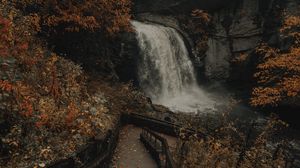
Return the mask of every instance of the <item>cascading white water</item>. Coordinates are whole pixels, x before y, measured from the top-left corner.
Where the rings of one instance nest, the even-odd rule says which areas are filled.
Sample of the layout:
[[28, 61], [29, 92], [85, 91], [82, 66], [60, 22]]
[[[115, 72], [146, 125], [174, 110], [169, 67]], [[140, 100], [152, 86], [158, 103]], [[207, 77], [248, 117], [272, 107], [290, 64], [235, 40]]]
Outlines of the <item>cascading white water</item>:
[[141, 52], [141, 57], [138, 64], [138, 70], [139, 82], [141, 87], [147, 95], [151, 97], [154, 103], [164, 105], [168, 107], [172, 110], [186, 112], [195, 112], [207, 109], [213, 109], [214, 105], [214, 101], [211, 100], [204, 91], [200, 89], [196, 82], [196, 78], [192, 63], [189, 58], [189, 54], [182, 38], [178, 32], [175, 29], [159, 25], [144, 23], [136, 21], [132, 21], [132, 25], [136, 31], [138, 41]]

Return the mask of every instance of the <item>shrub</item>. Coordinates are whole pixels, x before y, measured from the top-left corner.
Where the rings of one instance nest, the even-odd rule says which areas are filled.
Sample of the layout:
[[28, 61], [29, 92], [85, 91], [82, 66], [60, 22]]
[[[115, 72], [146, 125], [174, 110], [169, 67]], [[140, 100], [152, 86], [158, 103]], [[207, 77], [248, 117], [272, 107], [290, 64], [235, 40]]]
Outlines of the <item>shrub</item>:
[[287, 40], [292, 41], [292, 45], [286, 50], [281, 50], [264, 43], [257, 47], [256, 53], [261, 56], [261, 63], [257, 67], [257, 71], [254, 76], [258, 82], [258, 86], [253, 89], [253, 97], [250, 103], [255, 106], [275, 105], [275, 106], [282, 102], [287, 98], [293, 98], [298, 99], [300, 92], [300, 51], [299, 47], [300, 41], [300, 16], [286, 16], [282, 28], [279, 30], [282, 34], [282, 38]]
[[131, 0], [121, 0], [117, 1], [111, 0], [84, 0], [86, 1], [70, 0], [63, 1], [57, 0], [23, 0], [21, 1], [15, 1], [15, 3], [27, 13], [33, 13], [38, 15], [41, 19], [40, 25], [48, 27], [46, 28], [53, 32], [65, 30], [66, 31], [73, 31], [77, 32], [81, 30], [95, 31], [96, 30], [103, 30], [111, 35], [112, 35], [121, 31], [128, 30], [130, 26], [130, 18]]
[[[280, 130], [286, 127], [286, 124], [275, 117], [273, 117], [268, 120], [266, 124], [262, 126], [256, 124], [252, 124], [246, 129], [239, 124], [237, 124], [227, 119], [224, 120], [222, 126], [212, 131], [206, 139], [197, 137], [198, 135], [187, 136], [183, 133], [180, 134], [181, 138], [177, 144], [177, 148], [175, 153], [177, 162], [182, 168], [192, 168], [196, 167], [201, 168], [205, 168], [216, 167], [220, 168], [235, 167], [247, 168], [258, 167], [266, 168], [277, 167], [285, 167], [287, 160], [285, 155], [284, 142], [280, 141], [279, 143], [272, 141], [272, 137]], [[207, 128], [198, 127], [199, 130], [204, 130]]]

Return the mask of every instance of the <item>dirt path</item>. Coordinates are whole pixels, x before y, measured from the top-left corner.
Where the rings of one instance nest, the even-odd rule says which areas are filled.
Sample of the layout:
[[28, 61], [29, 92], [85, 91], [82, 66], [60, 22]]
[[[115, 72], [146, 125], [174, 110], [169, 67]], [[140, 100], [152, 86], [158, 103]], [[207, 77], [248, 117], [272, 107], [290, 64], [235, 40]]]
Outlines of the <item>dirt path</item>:
[[155, 162], [147, 151], [146, 149], [139, 139], [140, 134], [142, 130], [141, 128], [136, 127], [132, 125], [128, 125], [124, 127], [123, 127], [120, 133], [120, 136], [118, 144], [116, 149], [115, 152], [113, 160], [113, 168], [157, 168], [157, 166]]

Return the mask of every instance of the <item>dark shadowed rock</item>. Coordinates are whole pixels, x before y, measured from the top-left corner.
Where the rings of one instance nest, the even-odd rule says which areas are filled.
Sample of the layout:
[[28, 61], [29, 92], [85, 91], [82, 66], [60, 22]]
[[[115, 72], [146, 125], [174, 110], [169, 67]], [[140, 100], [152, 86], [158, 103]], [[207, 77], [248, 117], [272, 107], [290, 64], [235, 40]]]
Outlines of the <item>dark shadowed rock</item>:
[[219, 9], [225, 5], [225, 4], [228, 5], [228, 3], [233, 3], [240, 0], [135, 0], [134, 3], [135, 4], [134, 8], [134, 12], [137, 13], [143, 13], [147, 12], [156, 13], [167, 13], [172, 14], [185, 13], [189, 12], [194, 9], [198, 8], [199, 9], [211, 10], [215, 10]]
[[137, 62], [139, 54], [139, 49], [136, 37], [134, 32], [129, 32], [122, 34], [120, 41], [120, 52], [119, 54], [120, 62], [115, 68], [120, 80], [123, 82], [133, 81], [134, 85], [138, 85], [137, 74]]

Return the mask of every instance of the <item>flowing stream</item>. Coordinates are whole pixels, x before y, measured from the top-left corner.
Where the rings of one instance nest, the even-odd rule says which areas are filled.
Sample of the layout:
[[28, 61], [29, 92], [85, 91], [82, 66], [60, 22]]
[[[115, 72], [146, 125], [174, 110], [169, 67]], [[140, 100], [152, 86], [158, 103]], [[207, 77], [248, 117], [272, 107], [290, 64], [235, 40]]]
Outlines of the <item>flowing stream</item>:
[[215, 102], [198, 86], [193, 65], [189, 57], [189, 54], [182, 37], [175, 29], [155, 24], [144, 23], [136, 21], [132, 21], [132, 24], [136, 32], [136, 36], [139, 44], [141, 57], [138, 62], [138, 75], [140, 86], [143, 90], [152, 100], [156, 104], [161, 104], [166, 106], [175, 111], [186, 112], [201, 112], [210, 109], [214, 109]]

